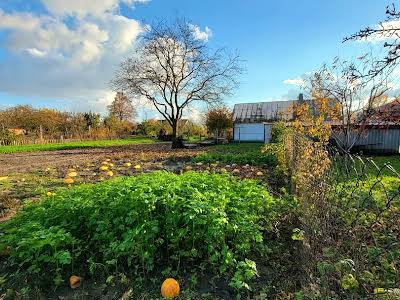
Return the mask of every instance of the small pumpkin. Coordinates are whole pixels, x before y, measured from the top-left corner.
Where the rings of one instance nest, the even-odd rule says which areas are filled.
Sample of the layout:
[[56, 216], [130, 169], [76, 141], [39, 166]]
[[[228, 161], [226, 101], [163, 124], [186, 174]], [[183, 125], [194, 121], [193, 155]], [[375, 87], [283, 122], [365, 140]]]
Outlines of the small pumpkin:
[[73, 172], [68, 173], [68, 177], [76, 177], [77, 176], [77, 172], [73, 171]]
[[64, 181], [65, 184], [70, 184], [74, 183], [74, 179], [72, 178], [65, 178]]
[[240, 172], [240, 170], [238, 169], [234, 169], [232, 172], [235, 174], [239, 174]]
[[130, 167], [132, 164], [129, 162], [125, 162], [127, 163], [124, 163], [125, 168], [126, 167]]
[[108, 174], [106, 175], [112, 177], [114, 174], [112, 171], [109, 171], [105, 174]]
[[81, 285], [82, 279], [81, 277], [74, 275], [72, 275], [69, 279], [70, 287], [73, 289], [75, 289]]
[[101, 171], [105, 171], [108, 170], [108, 166], [104, 165], [99, 168]]
[[180, 289], [179, 283], [174, 279], [172, 278], [168, 278], [162, 283], [161, 290], [161, 295], [166, 299], [173, 299], [179, 295]]
[[133, 167], [137, 170], [140, 170], [141, 168], [141, 166], [140, 165], [136, 165]]
[[263, 176], [264, 175], [263, 172], [259, 171], [255, 174], [258, 176]]

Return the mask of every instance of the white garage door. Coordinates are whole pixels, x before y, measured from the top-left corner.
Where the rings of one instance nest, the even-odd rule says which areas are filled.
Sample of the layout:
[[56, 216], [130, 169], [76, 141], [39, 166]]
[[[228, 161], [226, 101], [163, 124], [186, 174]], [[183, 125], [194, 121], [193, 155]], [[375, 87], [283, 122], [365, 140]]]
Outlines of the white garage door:
[[234, 127], [234, 140], [237, 141], [250, 141], [269, 142], [271, 133], [271, 126], [273, 125], [261, 123], [241, 123], [239, 124], [235, 124]]

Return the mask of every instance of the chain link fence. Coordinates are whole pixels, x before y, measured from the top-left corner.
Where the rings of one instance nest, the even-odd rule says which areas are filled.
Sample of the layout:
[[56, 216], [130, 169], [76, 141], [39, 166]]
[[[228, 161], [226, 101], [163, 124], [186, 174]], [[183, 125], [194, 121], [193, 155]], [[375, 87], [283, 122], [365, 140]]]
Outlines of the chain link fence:
[[391, 299], [400, 299], [400, 175], [389, 162], [380, 166], [371, 158], [339, 152], [335, 147], [292, 133], [284, 138], [285, 165], [290, 179], [292, 193], [298, 198], [299, 206], [300, 228], [296, 229], [296, 236], [302, 243], [300, 257], [304, 274], [302, 294], [311, 299], [370, 299], [374, 298]]

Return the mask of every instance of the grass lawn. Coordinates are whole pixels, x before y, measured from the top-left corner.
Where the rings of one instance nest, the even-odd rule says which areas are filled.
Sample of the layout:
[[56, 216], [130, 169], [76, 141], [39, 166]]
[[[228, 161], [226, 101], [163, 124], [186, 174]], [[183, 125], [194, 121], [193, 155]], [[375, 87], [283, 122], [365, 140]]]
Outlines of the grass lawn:
[[136, 144], [153, 143], [155, 140], [151, 138], [143, 137], [138, 138], [121, 139], [107, 140], [82, 141], [76, 142], [59, 143], [49, 144], [37, 144], [14, 146], [0, 146], [0, 154], [12, 153], [23, 152], [46, 151], [62, 150], [82, 148], [94, 148], [99, 147], [118, 146]]
[[[382, 168], [384, 165], [388, 163], [389, 164], [400, 174], [400, 155], [394, 155], [392, 156], [377, 156], [371, 157], [372, 159], [378, 167]], [[387, 170], [385, 170], [384, 173], [386, 175], [393, 175], [393, 173]], [[376, 173], [377, 170], [375, 168], [374, 172]], [[374, 170], [373, 169], [372, 166], [370, 169]]]

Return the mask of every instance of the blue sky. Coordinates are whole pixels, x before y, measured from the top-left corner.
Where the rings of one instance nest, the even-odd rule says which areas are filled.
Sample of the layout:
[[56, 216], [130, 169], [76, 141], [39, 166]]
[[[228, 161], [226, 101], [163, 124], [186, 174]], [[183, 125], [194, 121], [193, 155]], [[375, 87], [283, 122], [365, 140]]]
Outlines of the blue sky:
[[152, 0], [148, 1], [140, 0], [103, 0], [104, 11], [99, 6], [99, 0], [1, 0], [0, 5], [0, 106], [19, 104], [28, 104], [75, 111], [92, 109], [103, 112], [112, 95], [107, 82], [111, 79], [117, 63], [129, 54], [129, 46], [134, 44], [141, 27], [155, 20], [182, 17], [199, 26], [203, 32], [207, 26], [212, 32], [208, 42], [211, 48], [225, 47], [239, 52], [246, 70], [240, 79], [241, 85], [232, 97], [226, 99], [227, 103], [266, 101], [292, 98], [299, 92], [295, 86], [284, 84], [285, 80], [297, 78], [338, 56], [351, 59], [365, 52], [370, 45], [363, 43], [341, 43], [344, 37], [368, 25], [374, 25], [384, 18], [385, 7], [390, 1], [362, 0], [337, 0], [333, 1], [301, 0], [272, 1], [262, 0], [205, 0], [201, 1], [187, 0]]

